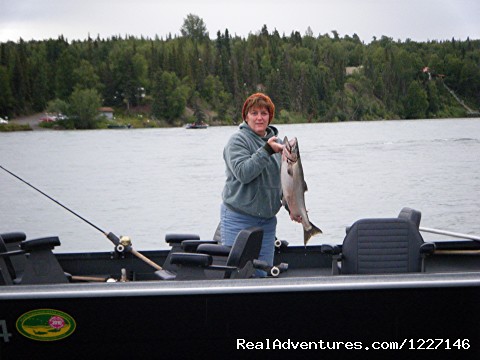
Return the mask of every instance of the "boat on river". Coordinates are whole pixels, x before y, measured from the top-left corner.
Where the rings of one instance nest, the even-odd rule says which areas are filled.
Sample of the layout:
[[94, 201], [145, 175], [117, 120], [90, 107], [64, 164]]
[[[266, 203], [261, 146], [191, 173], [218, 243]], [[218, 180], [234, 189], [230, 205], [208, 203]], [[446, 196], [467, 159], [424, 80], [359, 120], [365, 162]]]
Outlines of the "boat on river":
[[[458, 354], [463, 359], [476, 358], [480, 348], [480, 313], [478, 309], [480, 298], [480, 239], [476, 236], [446, 232], [420, 227], [420, 211], [404, 208], [396, 218], [360, 219], [347, 229], [345, 238], [338, 243], [318, 246], [291, 246], [283, 239], [276, 242], [274, 267], [270, 267], [257, 260], [261, 228], [249, 228], [240, 232], [233, 247], [226, 248], [213, 239], [203, 240], [192, 234], [170, 234], [165, 237], [171, 249], [137, 252], [128, 238], [105, 233], [115, 246], [111, 252], [57, 253], [61, 246], [57, 236], [31, 240], [21, 232], [1, 234], [0, 251], [0, 359], [25, 358], [34, 354], [48, 354], [48, 358], [88, 357], [101, 358], [157, 358], [191, 358], [200, 354], [219, 357], [232, 356], [280, 356], [286, 349], [289, 357], [315, 358], [331, 354], [359, 358], [367, 351], [374, 354], [409, 354], [412, 350], [432, 349], [436, 356], [447, 353], [450, 358]], [[422, 231], [436, 232], [449, 237], [436, 241], [423, 242]], [[270, 273], [266, 278], [251, 278], [257, 268]]]
[[189, 123], [185, 125], [185, 128], [188, 129], [207, 129], [209, 125], [203, 122], [192, 122], [194, 123]]

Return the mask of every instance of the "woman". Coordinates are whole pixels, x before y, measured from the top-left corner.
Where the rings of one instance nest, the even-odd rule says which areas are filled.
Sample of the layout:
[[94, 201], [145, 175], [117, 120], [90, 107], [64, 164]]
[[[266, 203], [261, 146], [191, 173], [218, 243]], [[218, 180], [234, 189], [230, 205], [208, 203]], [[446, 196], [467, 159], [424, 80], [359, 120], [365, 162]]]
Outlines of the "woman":
[[[277, 140], [278, 130], [270, 124], [275, 114], [275, 106], [269, 97], [261, 93], [256, 93], [247, 98], [242, 109], [242, 117], [244, 121], [239, 127], [239, 131], [232, 135], [225, 147], [223, 154], [226, 165], [226, 183], [222, 194], [223, 202], [221, 209], [221, 236], [223, 245], [232, 246], [239, 231], [251, 226], [259, 226], [263, 228], [264, 234], [259, 259], [273, 265], [275, 235], [277, 222], [276, 215], [281, 206], [281, 193], [280, 172], [282, 144]], [[257, 270], [256, 276], [266, 276], [266, 272]]]

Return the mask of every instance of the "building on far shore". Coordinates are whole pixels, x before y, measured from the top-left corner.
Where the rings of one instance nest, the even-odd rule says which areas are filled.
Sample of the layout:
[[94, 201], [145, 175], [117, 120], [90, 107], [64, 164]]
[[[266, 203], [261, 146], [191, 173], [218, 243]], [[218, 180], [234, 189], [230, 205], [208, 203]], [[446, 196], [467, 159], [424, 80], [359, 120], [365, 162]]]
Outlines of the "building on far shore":
[[353, 67], [346, 67], [345, 70], [345, 74], [348, 76], [350, 76], [356, 73], [360, 73], [363, 69], [363, 65], [359, 65], [361, 66]]
[[114, 109], [110, 107], [101, 107], [97, 109], [99, 110], [98, 111], [100, 116], [104, 116], [108, 119], [111, 120], [113, 119]]

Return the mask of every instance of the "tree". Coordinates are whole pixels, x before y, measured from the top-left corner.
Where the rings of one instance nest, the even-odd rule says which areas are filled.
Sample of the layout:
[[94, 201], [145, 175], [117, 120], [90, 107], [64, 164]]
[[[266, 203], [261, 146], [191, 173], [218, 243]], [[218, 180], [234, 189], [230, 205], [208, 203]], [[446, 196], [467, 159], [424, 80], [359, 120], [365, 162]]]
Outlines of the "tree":
[[428, 115], [432, 115], [433, 117], [437, 113], [440, 108], [440, 100], [437, 87], [437, 83], [433, 81], [429, 81], [427, 84], [428, 106]]
[[74, 116], [75, 127], [79, 129], [90, 129], [95, 128], [95, 121], [98, 114], [98, 108], [100, 107], [101, 103], [100, 97], [96, 89], [76, 89], [72, 94], [70, 98], [71, 112]]
[[184, 21], [184, 22], [180, 30], [182, 35], [182, 36], [190, 38], [195, 41], [201, 41], [207, 39], [209, 34], [208, 34], [206, 25], [203, 20], [199, 16], [192, 14], [188, 14]]
[[189, 89], [186, 85], [182, 85], [175, 73], [165, 71], [158, 74], [154, 81], [152, 92], [153, 99], [152, 110], [152, 114], [156, 117], [166, 119], [171, 125], [175, 119], [181, 116], [185, 109], [186, 101], [188, 97]]
[[134, 106], [139, 104], [144, 93], [144, 89], [146, 81], [147, 69], [147, 63], [144, 56], [136, 51], [134, 47], [128, 46], [128, 44], [120, 44], [110, 51], [109, 57], [111, 69], [113, 74], [116, 92], [115, 96], [125, 102], [128, 110], [132, 104]]
[[55, 99], [50, 101], [49, 100], [47, 107], [47, 111], [51, 113], [64, 114], [64, 115], [69, 114], [70, 114], [70, 108], [69, 104], [65, 101], [59, 99]]
[[412, 81], [409, 86], [408, 89], [404, 107], [405, 107], [405, 115], [407, 119], [420, 119], [425, 118], [426, 114], [429, 104], [427, 94], [426, 92], [417, 81]]
[[21, 40], [17, 50], [14, 55], [14, 60], [12, 72], [10, 77], [12, 89], [12, 93], [14, 100], [14, 113], [22, 113], [26, 111], [28, 104], [30, 100], [30, 92], [29, 85], [28, 76], [27, 53], [26, 44]]
[[70, 48], [66, 48], [62, 53], [59, 58], [56, 65], [55, 92], [56, 97], [66, 101], [72, 93], [74, 86], [73, 72], [76, 67], [76, 58]]
[[46, 51], [43, 45], [38, 51], [34, 53], [31, 60], [33, 69], [31, 76], [32, 80], [32, 106], [34, 111], [40, 112], [44, 110], [46, 106], [47, 102], [49, 98], [48, 89], [48, 79], [47, 70]]
[[4, 66], [0, 66], [0, 116], [2, 117], [11, 116], [13, 107], [13, 101], [14, 101], [10, 87], [9, 78], [7, 70]]
[[86, 60], [81, 60], [79, 67], [75, 69], [73, 74], [75, 79], [75, 89], [96, 89], [100, 91], [102, 87], [100, 82], [99, 77], [96, 73], [94, 67]]

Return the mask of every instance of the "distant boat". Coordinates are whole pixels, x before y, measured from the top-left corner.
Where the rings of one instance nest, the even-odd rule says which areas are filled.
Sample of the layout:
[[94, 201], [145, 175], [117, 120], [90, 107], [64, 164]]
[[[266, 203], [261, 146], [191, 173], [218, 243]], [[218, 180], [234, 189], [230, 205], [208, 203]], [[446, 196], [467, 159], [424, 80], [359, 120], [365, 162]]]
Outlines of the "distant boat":
[[208, 128], [208, 124], [201, 122], [203, 123], [190, 123], [185, 126], [186, 129], [206, 129]]
[[126, 128], [130, 129], [132, 127], [131, 124], [126, 125], [118, 124], [110, 124], [106, 126], [108, 127], [106, 128], [111, 129], [126, 129]]

